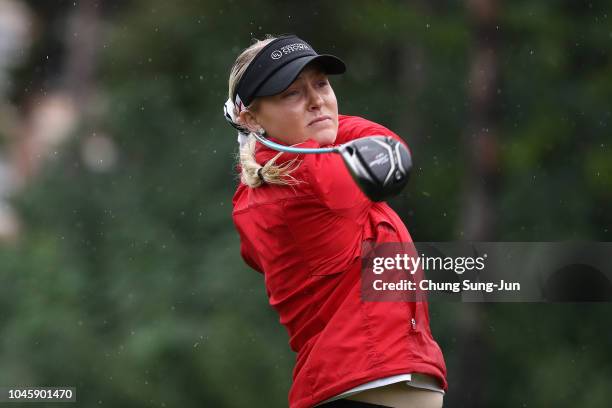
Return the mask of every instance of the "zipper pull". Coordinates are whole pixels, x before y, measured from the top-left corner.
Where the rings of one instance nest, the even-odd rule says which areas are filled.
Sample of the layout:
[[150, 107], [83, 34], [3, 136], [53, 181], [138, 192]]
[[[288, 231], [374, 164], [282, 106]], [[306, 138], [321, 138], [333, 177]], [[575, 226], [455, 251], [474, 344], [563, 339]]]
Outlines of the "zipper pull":
[[416, 330], [416, 322], [415, 318], [412, 318], [411, 321], [412, 329], [415, 330]]

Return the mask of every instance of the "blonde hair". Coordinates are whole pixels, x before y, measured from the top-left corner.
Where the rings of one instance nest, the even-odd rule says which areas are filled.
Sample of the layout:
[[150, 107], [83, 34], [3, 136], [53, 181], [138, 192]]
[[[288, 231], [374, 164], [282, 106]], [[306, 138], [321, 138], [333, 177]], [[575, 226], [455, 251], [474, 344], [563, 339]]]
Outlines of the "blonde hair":
[[[237, 159], [240, 164], [241, 170], [240, 180], [244, 184], [252, 188], [260, 187], [263, 183], [282, 185], [293, 185], [300, 182], [290, 175], [300, 164], [296, 161], [297, 157], [281, 165], [276, 165], [276, 160], [282, 155], [282, 151], [263, 165], [256, 162], [255, 155], [256, 139], [251, 129], [247, 129], [250, 131], [246, 142], [240, 147]], [[233, 96], [239, 83], [247, 68], [259, 51], [276, 38], [268, 34], [264, 40], [257, 40], [240, 54], [232, 67], [229, 78], [229, 98], [233, 100]], [[257, 98], [245, 109], [256, 110]], [[239, 112], [234, 106], [234, 114], [237, 118]]]

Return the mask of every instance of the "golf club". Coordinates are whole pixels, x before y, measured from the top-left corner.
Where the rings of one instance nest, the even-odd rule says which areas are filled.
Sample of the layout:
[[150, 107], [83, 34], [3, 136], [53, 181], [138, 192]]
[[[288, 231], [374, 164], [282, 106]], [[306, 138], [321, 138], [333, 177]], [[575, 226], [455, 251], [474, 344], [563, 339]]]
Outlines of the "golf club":
[[306, 154], [336, 153], [341, 155], [352, 177], [364, 193], [373, 201], [382, 201], [399, 193], [407, 184], [412, 166], [412, 159], [409, 150], [400, 142], [388, 136], [371, 136], [354, 140], [335, 147], [323, 148], [303, 148], [286, 146], [270, 141], [262, 135], [254, 133], [257, 140], [266, 146], [274, 150], [289, 153]]

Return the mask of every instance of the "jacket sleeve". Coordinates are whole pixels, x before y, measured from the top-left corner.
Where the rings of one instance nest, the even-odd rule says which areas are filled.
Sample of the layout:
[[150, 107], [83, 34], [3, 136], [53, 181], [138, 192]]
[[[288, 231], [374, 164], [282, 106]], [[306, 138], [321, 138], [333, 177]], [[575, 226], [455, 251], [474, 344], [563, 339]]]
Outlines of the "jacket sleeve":
[[[341, 215], [353, 218], [357, 221], [374, 204], [360, 189], [353, 179], [345, 165], [341, 156], [337, 154], [304, 154], [305, 178], [309, 183], [314, 192], [327, 207]], [[381, 135], [390, 136], [399, 141], [406, 144], [399, 136], [385, 127], [364, 119], [350, 116], [351, 121], [347, 123], [342, 123], [339, 129], [336, 144], [340, 144], [363, 137]], [[313, 140], [304, 141], [303, 147], [320, 147], [318, 143]]]
[[[339, 154], [329, 153], [331, 154], [315, 154], [305, 155], [303, 163], [306, 180], [315, 194], [326, 207], [345, 216], [352, 217], [368, 209], [373, 204], [364, 194], [357, 185], [346, 167], [342, 158]], [[318, 143], [310, 140], [304, 144], [309, 144], [309, 147], [320, 147]]]
[[[253, 245], [248, 238], [245, 229], [242, 216], [233, 215], [233, 220], [237, 231], [240, 238], [240, 254], [245, 263], [253, 269], [258, 272], [263, 274], [263, 270], [257, 257], [257, 253]], [[235, 200], [234, 203], [235, 206]]]
[[263, 274], [263, 270], [255, 260], [250, 256], [250, 252], [248, 246], [248, 245], [242, 237], [241, 236], [240, 252], [242, 257], [246, 264], [256, 271]]
[[405, 145], [410, 150], [409, 146], [407, 144], [402, 138], [392, 131], [385, 127], [379, 124], [360, 117], [352, 116], [341, 116], [340, 120], [340, 124], [336, 141], [336, 144], [340, 144], [357, 139], [370, 136], [389, 136]]

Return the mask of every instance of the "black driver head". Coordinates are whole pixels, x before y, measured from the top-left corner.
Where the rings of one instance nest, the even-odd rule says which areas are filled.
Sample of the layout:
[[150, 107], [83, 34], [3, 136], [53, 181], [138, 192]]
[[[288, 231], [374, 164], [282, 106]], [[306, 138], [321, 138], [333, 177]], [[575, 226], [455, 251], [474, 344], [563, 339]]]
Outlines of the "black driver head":
[[340, 146], [339, 151], [352, 176], [365, 194], [373, 201], [383, 201], [390, 197], [398, 194], [407, 184], [412, 166], [412, 159], [409, 150], [400, 142], [388, 136], [372, 136], [354, 140]]

